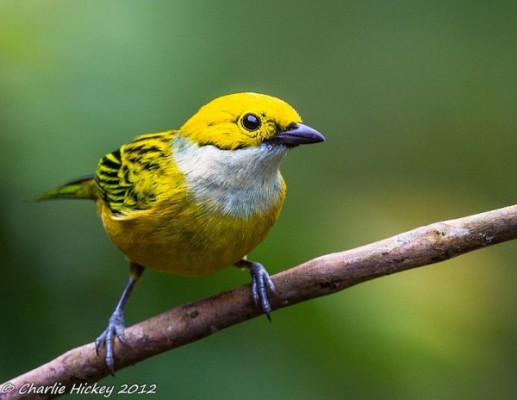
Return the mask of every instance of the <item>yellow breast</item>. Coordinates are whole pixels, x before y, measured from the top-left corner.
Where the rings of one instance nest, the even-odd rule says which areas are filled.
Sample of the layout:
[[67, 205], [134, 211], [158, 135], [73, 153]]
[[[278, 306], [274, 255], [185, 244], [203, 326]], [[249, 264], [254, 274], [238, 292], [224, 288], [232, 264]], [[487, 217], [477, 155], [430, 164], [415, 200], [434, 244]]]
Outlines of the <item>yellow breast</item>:
[[264, 146], [229, 151], [210, 146], [199, 146], [177, 134], [171, 141], [171, 165], [166, 169], [169, 173], [147, 178], [160, 182], [161, 190], [151, 208], [124, 213], [114, 213], [103, 200], [99, 200], [102, 221], [111, 240], [133, 261], [147, 267], [179, 275], [199, 276], [211, 274], [231, 265], [243, 257], [262, 241], [277, 219], [285, 197], [285, 184], [277, 168], [286, 151]]

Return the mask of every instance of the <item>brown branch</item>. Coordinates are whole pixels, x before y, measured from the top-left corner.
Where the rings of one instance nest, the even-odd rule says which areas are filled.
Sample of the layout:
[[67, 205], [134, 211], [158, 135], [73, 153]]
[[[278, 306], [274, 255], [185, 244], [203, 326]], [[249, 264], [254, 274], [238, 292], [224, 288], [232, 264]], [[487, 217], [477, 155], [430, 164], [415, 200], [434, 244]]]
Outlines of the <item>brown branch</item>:
[[[517, 238], [517, 205], [500, 209], [444, 222], [440, 222], [406, 232], [384, 240], [344, 252], [325, 255], [273, 276], [278, 296], [271, 299], [273, 310], [336, 292], [351, 286], [374, 278], [449, 259], [473, 250]], [[126, 329], [127, 347], [117, 342], [115, 348], [116, 369], [120, 369], [165, 351], [193, 342], [225, 328], [255, 317], [262, 313], [252, 302], [248, 285], [219, 295], [175, 308]], [[34, 388], [47, 389], [47, 394], [36, 395], [32, 394], [30, 398], [50, 399], [70, 390], [75, 384], [96, 382], [108, 374], [102, 354], [96, 355], [93, 342], [69, 351], [48, 363], [0, 385], [0, 400], [27, 398], [23, 393], [32, 383]]]

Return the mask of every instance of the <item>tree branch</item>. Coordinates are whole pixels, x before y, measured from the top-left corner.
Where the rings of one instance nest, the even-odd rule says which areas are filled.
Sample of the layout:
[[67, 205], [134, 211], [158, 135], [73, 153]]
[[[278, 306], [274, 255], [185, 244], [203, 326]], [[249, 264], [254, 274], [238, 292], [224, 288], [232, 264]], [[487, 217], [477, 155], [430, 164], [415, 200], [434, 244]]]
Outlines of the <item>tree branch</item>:
[[[371, 279], [442, 261], [481, 248], [517, 238], [517, 205], [462, 218], [428, 225], [367, 245], [343, 252], [331, 254], [316, 258], [272, 277], [277, 289], [278, 296], [270, 299], [273, 310], [285, 307], [314, 298], [330, 294]], [[261, 311], [252, 303], [249, 285], [209, 298], [175, 308], [126, 329], [127, 347], [117, 342], [114, 351], [116, 368], [120, 369], [166, 351], [200, 339], [228, 327], [260, 315]], [[50, 362], [0, 385], [0, 400], [24, 398], [23, 389], [28, 390], [30, 383], [36, 388], [48, 389], [46, 394], [32, 394], [31, 398], [51, 399], [70, 390], [75, 384], [95, 382], [108, 375], [103, 352], [96, 356], [94, 343], [90, 343], [69, 351]]]

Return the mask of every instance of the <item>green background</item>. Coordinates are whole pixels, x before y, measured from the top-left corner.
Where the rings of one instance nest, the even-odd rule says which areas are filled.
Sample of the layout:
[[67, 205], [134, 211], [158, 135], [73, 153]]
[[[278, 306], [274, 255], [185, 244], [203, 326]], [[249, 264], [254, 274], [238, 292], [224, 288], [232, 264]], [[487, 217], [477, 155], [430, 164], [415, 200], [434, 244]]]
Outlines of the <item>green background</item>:
[[[225, 93], [255, 90], [281, 97], [297, 108], [305, 122], [325, 134], [328, 143], [296, 149], [285, 159], [282, 170], [288, 184], [288, 197], [281, 218], [268, 238], [251, 255], [275, 273], [317, 256], [350, 248], [427, 224], [516, 203], [517, 91], [517, 3], [512, 1], [258, 1], [0, 1], [0, 269], [0, 382], [49, 361], [69, 349], [91, 341], [102, 331], [128, 276], [126, 260], [106, 238], [92, 202], [32, 202], [33, 196], [69, 179], [94, 172], [98, 158], [141, 133], [177, 128], [204, 103]], [[271, 324], [264, 317], [249, 321], [203, 340], [139, 363], [101, 381], [104, 385], [158, 384], [157, 399], [225, 398], [271, 399], [459, 399], [514, 398], [517, 394], [517, 319], [515, 314], [517, 274], [517, 243], [507, 243], [436, 265], [378, 279], [334, 295], [275, 312]], [[209, 278], [187, 279], [147, 271], [130, 300], [125, 318], [129, 325], [173, 307], [248, 283], [248, 273], [229, 269]]]

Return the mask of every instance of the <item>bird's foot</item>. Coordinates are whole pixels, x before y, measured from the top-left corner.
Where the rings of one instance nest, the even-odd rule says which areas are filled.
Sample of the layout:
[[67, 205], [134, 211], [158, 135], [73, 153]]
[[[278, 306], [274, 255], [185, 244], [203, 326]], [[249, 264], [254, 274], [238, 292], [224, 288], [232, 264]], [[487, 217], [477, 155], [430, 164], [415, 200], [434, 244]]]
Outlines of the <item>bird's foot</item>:
[[249, 262], [249, 267], [252, 279], [251, 286], [252, 296], [256, 305], [261, 307], [269, 320], [271, 320], [270, 314], [271, 308], [268, 298], [268, 291], [274, 294], [276, 294], [274, 283], [272, 281], [269, 274], [263, 265], [257, 262]]
[[116, 336], [122, 344], [127, 344], [124, 335], [125, 326], [122, 313], [117, 311], [115, 311], [110, 318], [107, 327], [101, 335], [96, 339], [95, 343], [96, 353], [99, 354], [99, 350], [104, 344], [105, 350], [105, 358], [106, 364], [111, 374], [114, 375], [114, 365], [113, 348]]

